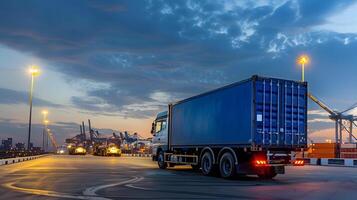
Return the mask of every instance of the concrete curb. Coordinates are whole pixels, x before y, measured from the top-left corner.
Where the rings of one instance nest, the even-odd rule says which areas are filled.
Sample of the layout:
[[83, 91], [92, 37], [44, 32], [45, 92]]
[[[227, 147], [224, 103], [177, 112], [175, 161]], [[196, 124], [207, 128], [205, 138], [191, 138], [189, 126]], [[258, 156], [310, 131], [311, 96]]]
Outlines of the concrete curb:
[[122, 156], [129, 157], [150, 157], [153, 155], [149, 154], [122, 154]]
[[22, 162], [26, 161], [31, 160], [37, 159], [41, 157], [45, 156], [47, 155], [38, 155], [36, 156], [20, 157], [12, 158], [4, 159], [0, 159], [0, 166], [2, 165], [6, 165]]
[[305, 159], [304, 159], [306, 164], [314, 165], [329, 166], [336, 166], [353, 167], [357, 167], [357, 159], [352, 159], [334, 158], [307, 158]]

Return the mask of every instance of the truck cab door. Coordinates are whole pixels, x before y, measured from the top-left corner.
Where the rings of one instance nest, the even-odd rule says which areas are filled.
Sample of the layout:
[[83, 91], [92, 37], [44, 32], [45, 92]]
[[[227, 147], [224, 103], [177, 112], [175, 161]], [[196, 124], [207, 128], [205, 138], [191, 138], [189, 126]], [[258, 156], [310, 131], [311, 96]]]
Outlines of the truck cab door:
[[159, 119], [161, 120], [157, 120], [153, 123], [155, 123], [153, 132], [154, 136], [152, 141], [153, 149], [153, 154], [156, 154], [156, 152], [159, 147], [163, 149], [166, 149], [168, 137], [167, 119]]

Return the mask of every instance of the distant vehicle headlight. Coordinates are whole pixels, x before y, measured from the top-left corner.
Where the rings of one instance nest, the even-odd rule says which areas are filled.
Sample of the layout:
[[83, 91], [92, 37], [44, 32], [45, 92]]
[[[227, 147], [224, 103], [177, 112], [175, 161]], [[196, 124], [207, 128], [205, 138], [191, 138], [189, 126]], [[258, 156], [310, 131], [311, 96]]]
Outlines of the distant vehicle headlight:
[[60, 154], [64, 154], [64, 150], [60, 150], [59, 152]]
[[85, 153], [85, 149], [82, 147], [77, 147], [75, 150], [75, 152], [80, 153]]
[[109, 153], [119, 153], [120, 150], [116, 147], [113, 147], [109, 148]]

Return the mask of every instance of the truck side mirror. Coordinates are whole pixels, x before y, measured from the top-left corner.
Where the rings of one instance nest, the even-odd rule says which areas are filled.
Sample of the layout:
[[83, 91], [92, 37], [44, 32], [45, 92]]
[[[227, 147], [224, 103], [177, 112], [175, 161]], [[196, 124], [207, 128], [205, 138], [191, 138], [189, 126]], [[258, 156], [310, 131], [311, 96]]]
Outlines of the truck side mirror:
[[155, 123], [154, 122], [152, 123], [151, 134], [153, 134], [154, 136], [155, 132]]

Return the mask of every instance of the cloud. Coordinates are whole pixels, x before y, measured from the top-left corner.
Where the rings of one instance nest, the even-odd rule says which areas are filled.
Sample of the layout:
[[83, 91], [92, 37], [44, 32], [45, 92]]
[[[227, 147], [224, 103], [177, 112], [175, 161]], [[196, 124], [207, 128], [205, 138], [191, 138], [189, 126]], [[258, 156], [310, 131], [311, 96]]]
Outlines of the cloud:
[[320, 109], [321, 110], [308, 110], [308, 114], [311, 115], [315, 115], [328, 117], [329, 115], [330, 114], [325, 111]]
[[[334, 141], [335, 135], [335, 129], [331, 128], [327, 128], [329, 129], [323, 129], [314, 131], [308, 134], [310, 139], [315, 143], [321, 142], [325, 142], [326, 139], [330, 139]], [[346, 138], [345, 134], [344, 137]]]
[[[315, 30], [314, 27], [324, 24], [327, 17], [345, 9], [351, 4], [340, 1], [271, 1], [267, 3], [262, 1], [189, 1], [106, 1], [96, 2], [76, 1], [71, 3], [34, 1], [20, 3], [0, 1], [0, 12], [3, 20], [0, 21], [0, 43], [17, 50], [30, 53], [49, 62], [58, 71], [65, 74], [71, 80], [85, 81], [92, 84], [86, 88], [86, 96], [71, 96], [71, 103], [84, 112], [100, 113], [106, 115], [114, 114], [134, 118], [146, 118], [165, 108], [167, 103], [216, 88], [248, 77], [257, 73], [270, 76], [288, 78], [295, 77], [296, 72], [293, 67], [296, 56], [307, 49], [313, 57], [313, 63], [326, 67], [317, 77], [309, 77], [314, 88], [319, 89], [330, 83], [329, 74], [336, 74], [333, 69], [334, 57], [340, 58], [345, 71], [354, 70], [357, 62], [354, 55], [357, 48], [356, 36]], [[352, 83], [351, 73], [338, 76], [348, 76]], [[318, 64], [315, 60], [322, 60]]]
[[334, 122], [330, 119], [322, 118], [317, 118], [313, 119], [309, 119], [308, 121], [309, 123], [313, 123], [320, 122], [329, 123]]
[[[29, 102], [29, 96], [28, 92], [11, 90], [12, 89], [0, 88], [0, 96], [1, 96], [0, 100], [0, 104], [28, 104]], [[61, 105], [57, 104], [38, 98], [34, 97], [33, 100], [33, 102], [34, 106], [53, 107], [61, 107]]]
[[357, 3], [354, 3], [354, 4], [348, 7], [348, 8], [341, 12], [337, 12], [331, 16], [330, 16], [326, 19], [325, 23], [317, 27], [316, 28], [316, 29], [321, 30], [326, 30], [341, 33], [357, 33], [357, 27], [356, 25], [357, 23], [355, 15], [355, 12], [357, 8]]

